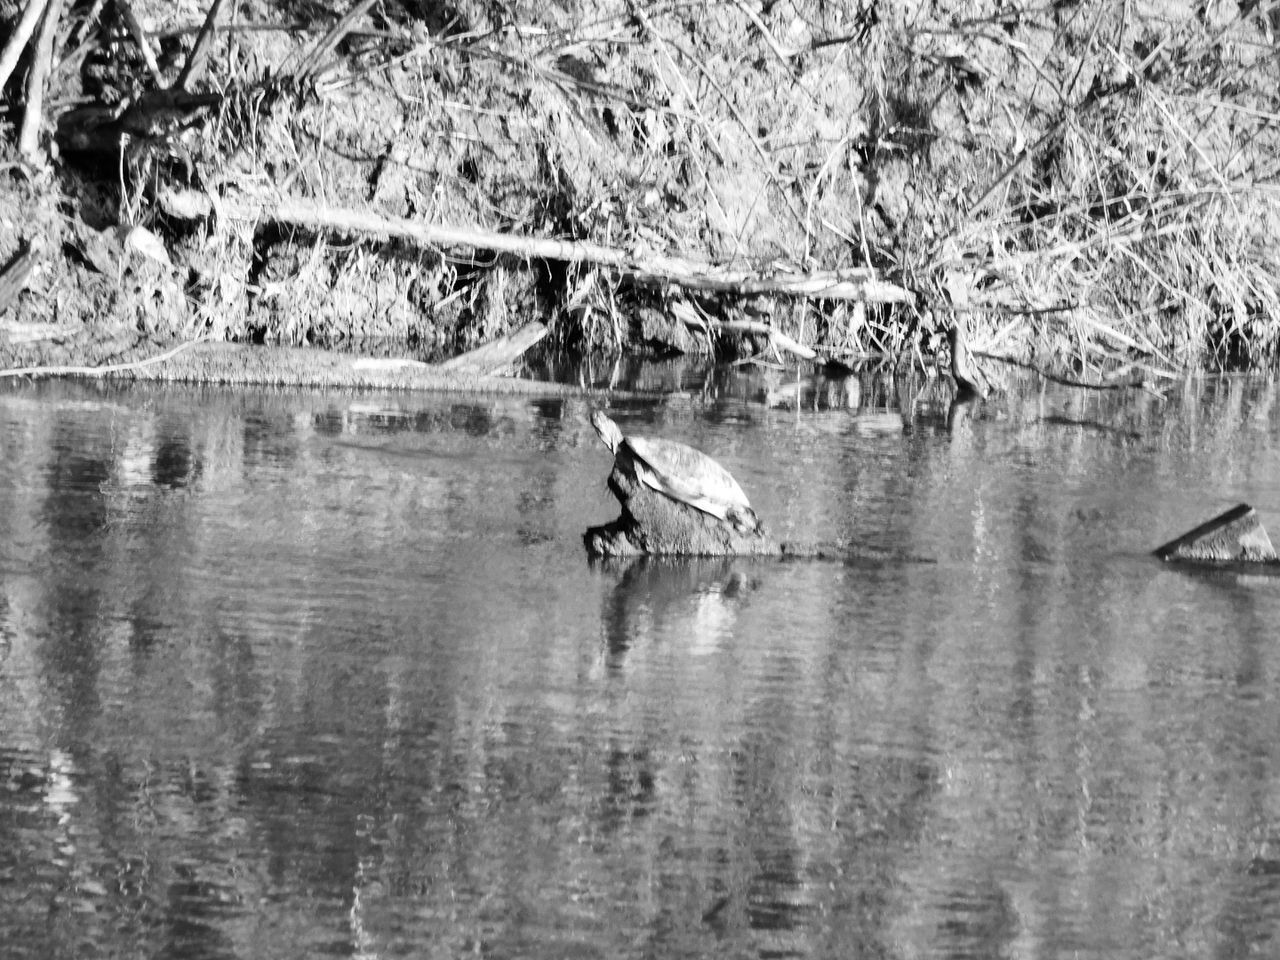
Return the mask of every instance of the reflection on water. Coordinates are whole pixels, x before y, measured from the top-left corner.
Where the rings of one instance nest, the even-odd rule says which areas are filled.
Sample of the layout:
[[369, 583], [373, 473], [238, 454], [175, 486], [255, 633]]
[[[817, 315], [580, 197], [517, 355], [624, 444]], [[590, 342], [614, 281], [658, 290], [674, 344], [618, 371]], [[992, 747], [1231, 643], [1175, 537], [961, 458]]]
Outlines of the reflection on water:
[[1276, 705], [1280, 580], [1173, 571], [1150, 559], [1148, 549], [1242, 499], [1280, 526], [1280, 420], [1272, 382], [1232, 379], [1192, 385], [1166, 399], [1043, 391], [955, 409], [930, 385], [659, 373], [652, 380], [687, 391], [679, 400], [612, 404], [625, 431], [656, 432], [700, 446], [732, 469], [775, 534], [788, 541], [842, 540], [936, 561], [864, 563], [709, 560], [588, 564], [580, 534], [617, 513], [603, 485], [610, 464], [577, 400], [6, 384], [0, 395], [0, 931], [7, 957], [767, 957], [1236, 956], [1266, 954], [1280, 929], [1280, 710]]

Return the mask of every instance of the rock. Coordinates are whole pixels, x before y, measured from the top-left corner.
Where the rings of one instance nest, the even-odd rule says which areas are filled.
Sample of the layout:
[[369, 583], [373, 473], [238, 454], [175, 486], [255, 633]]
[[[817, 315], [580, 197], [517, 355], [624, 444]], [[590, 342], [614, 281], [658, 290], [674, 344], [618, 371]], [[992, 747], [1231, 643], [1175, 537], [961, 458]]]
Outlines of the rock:
[[1154, 550], [1155, 555], [1165, 561], [1186, 561], [1210, 563], [1249, 563], [1272, 564], [1280, 562], [1273, 546], [1254, 509], [1247, 504], [1241, 504]]
[[588, 554], [595, 557], [640, 555], [717, 556], [778, 555], [782, 548], [761, 529], [745, 532], [736, 529], [732, 524], [655, 491], [615, 466], [608, 479], [609, 488], [621, 503], [622, 513], [614, 522], [587, 530], [583, 537]]

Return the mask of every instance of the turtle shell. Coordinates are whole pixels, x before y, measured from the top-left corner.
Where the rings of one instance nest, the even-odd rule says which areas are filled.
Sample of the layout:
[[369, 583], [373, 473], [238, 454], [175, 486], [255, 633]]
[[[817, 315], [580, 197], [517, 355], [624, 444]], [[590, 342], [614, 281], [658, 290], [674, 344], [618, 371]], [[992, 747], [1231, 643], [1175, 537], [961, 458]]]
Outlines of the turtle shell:
[[732, 508], [750, 511], [750, 504], [740, 485], [722, 466], [709, 456], [683, 443], [658, 438], [626, 437], [620, 451], [630, 451], [637, 478], [652, 488], [724, 520]]

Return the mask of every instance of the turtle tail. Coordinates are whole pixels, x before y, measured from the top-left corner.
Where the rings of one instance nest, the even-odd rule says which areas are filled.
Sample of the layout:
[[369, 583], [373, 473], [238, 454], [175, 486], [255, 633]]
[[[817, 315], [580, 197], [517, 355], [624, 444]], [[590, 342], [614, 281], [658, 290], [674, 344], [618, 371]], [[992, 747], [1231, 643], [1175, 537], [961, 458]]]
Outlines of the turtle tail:
[[590, 418], [593, 426], [606, 446], [612, 453], [616, 453], [623, 440], [623, 436], [617, 424], [601, 411], [597, 410], [592, 413]]

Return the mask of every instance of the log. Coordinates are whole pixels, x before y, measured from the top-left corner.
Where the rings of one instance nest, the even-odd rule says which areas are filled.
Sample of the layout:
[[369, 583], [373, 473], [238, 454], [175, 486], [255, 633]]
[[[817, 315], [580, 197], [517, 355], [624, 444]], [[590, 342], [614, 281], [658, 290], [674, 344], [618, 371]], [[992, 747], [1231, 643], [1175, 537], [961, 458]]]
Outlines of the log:
[[608, 479], [609, 489], [620, 502], [622, 514], [612, 523], [588, 529], [584, 535], [584, 542], [588, 555], [594, 558], [648, 555], [684, 556], [712, 556], [779, 555], [783, 549], [761, 529], [750, 532], [740, 532], [731, 524], [652, 489], [615, 465]]
[[1277, 564], [1280, 560], [1266, 532], [1252, 506], [1242, 503], [1179, 537], [1157, 548], [1153, 553], [1163, 561], [1188, 561], [1200, 563], [1217, 563]]
[[640, 284], [671, 284], [686, 288], [741, 295], [770, 294], [883, 303], [914, 301], [914, 294], [905, 288], [879, 279], [875, 271], [868, 268], [781, 275], [768, 275], [729, 269], [683, 258], [659, 256], [639, 257], [627, 251], [591, 243], [515, 235], [472, 227], [425, 223], [408, 219], [387, 217], [368, 211], [324, 205], [305, 199], [274, 196], [241, 199], [223, 197], [216, 201], [197, 191], [168, 189], [160, 192], [159, 203], [168, 215], [183, 219], [200, 219], [213, 215], [250, 223], [267, 220], [315, 230], [399, 238], [430, 247], [470, 247], [530, 258], [590, 263], [613, 268], [625, 278]]
[[47, 5], [47, 0], [28, 0], [22, 16], [0, 53], [0, 90], [6, 85], [16, 66], [22, 53], [33, 33]]

